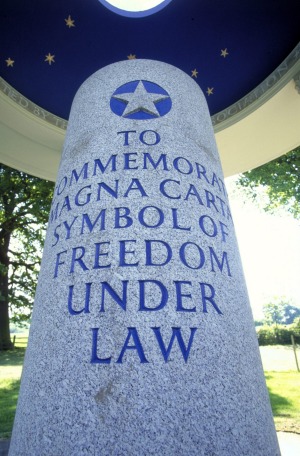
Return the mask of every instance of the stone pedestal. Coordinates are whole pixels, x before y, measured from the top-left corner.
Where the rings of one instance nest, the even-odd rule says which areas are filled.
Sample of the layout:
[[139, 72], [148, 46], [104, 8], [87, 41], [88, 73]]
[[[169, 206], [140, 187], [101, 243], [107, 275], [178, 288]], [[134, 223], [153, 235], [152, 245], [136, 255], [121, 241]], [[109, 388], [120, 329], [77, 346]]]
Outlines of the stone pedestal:
[[205, 98], [196, 83], [188, 76], [174, 67], [156, 61], [136, 60], [113, 64], [97, 72], [82, 85], [74, 100], [53, 201], [35, 304], [10, 452], [10, 456], [167, 455], [277, 456], [279, 451], [251, 313], [218, 154]]

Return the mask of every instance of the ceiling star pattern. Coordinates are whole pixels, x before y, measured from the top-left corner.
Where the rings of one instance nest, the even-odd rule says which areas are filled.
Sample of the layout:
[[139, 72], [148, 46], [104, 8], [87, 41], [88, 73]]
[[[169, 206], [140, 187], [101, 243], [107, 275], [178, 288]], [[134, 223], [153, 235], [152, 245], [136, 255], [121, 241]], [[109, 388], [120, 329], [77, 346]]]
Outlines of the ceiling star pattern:
[[69, 28], [75, 27], [75, 20], [72, 19], [70, 15], [69, 15], [67, 19], [65, 19], [66, 25]]
[[[212, 115], [224, 110], [253, 90], [277, 68], [295, 48], [299, 40], [300, 3], [293, 0], [263, 0], [254, 4], [253, 0], [244, 0], [237, 9], [237, 0], [227, 0], [225, 9], [224, 0], [190, 0], [186, 2], [174, 0], [165, 8], [153, 15], [134, 19], [117, 15], [97, 1], [65, 0], [61, 2], [50, 0], [29, 0], [1, 0], [0, 15], [0, 36], [2, 60], [0, 64], [0, 76], [22, 94], [44, 109], [67, 120], [74, 95], [84, 80], [100, 68], [120, 60], [137, 58], [157, 60], [171, 64], [185, 72], [195, 80], [207, 96], [209, 109]], [[41, 22], [41, 17], [47, 17], [46, 23]], [[52, 67], [51, 72], [47, 71], [48, 66]], [[45, 49], [52, 51], [45, 54]]]
[[229, 55], [229, 53], [227, 49], [227, 48], [223, 49], [221, 51], [221, 56], [225, 58]]
[[7, 59], [6, 60], [7, 67], [13, 67], [14, 65], [14, 59], [13, 61], [10, 57]]
[[55, 55], [53, 55], [49, 53], [46, 56], [45, 54], [46, 59], [45, 57], [45, 62], [48, 62], [50, 66], [53, 63], [55, 63], [55, 59], [54, 61]]

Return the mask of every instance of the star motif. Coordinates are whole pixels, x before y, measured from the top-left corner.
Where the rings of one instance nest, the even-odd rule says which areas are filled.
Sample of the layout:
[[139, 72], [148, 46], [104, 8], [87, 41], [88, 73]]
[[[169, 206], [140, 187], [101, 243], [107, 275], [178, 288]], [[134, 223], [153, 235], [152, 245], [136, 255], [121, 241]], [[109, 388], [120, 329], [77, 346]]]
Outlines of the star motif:
[[114, 95], [112, 97], [127, 103], [127, 105], [121, 117], [125, 117], [131, 114], [141, 111], [155, 116], [160, 118], [160, 115], [155, 105], [155, 103], [170, 97], [157, 93], [151, 93], [147, 91], [142, 81], [139, 82], [134, 92], [125, 93]]
[[208, 87], [206, 93], [209, 95], [207, 96], [213, 95], [213, 92], [214, 88], [213, 87], [211, 88]]
[[53, 63], [55, 63], [54, 56], [55, 58], [55, 55], [51, 55], [49, 52], [47, 56], [46, 54], [45, 57], [46, 57], [44, 61], [49, 63], [50, 66]]
[[228, 56], [229, 54], [226, 47], [225, 49], [221, 50], [221, 54], [220, 54], [222, 57], [226, 58], [227, 54]]
[[7, 67], [13, 67], [14, 63], [14, 59], [13, 61], [10, 57], [6, 60], [5, 60], [7, 64]]
[[128, 60], [132, 60], [136, 59], [136, 55], [131, 54], [127, 56]]
[[67, 26], [70, 28], [73, 27], [75, 27], [75, 23], [74, 25], [75, 20], [72, 19], [70, 15], [69, 15], [67, 19], [65, 19], [66, 25]]
[[195, 68], [193, 71], [192, 69], [192, 73], [191, 77], [193, 77], [197, 78], [198, 72]]

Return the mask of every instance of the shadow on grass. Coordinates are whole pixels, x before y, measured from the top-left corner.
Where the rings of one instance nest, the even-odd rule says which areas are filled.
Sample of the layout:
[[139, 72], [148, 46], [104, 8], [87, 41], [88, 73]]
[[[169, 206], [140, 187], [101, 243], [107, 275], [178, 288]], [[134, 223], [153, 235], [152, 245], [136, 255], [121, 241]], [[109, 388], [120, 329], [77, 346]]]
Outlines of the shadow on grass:
[[16, 347], [16, 348], [12, 350], [2, 351], [0, 353], [0, 366], [18, 366], [23, 365], [24, 357], [26, 348], [20, 348]]
[[20, 380], [10, 379], [0, 385], [0, 407], [1, 411], [0, 418], [0, 439], [9, 438], [11, 434], [16, 408], [19, 391], [20, 385]]
[[[287, 417], [287, 418], [292, 416], [289, 412], [288, 414], [289, 408], [293, 408], [293, 406], [292, 402], [287, 399], [286, 397], [282, 396], [277, 393], [276, 394], [268, 384], [268, 390], [271, 403], [272, 411], [274, 417]], [[272, 375], [268, 374], [270, 375], [265, 375], [265, 377], [266, 381], [271, 380], [273, 379]]]

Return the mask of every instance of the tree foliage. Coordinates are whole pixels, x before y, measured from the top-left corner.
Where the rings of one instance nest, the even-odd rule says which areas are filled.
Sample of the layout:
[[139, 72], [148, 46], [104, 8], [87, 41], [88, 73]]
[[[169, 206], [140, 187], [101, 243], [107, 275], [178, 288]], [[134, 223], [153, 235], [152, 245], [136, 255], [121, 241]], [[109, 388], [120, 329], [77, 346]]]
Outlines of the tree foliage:
[[288, 325], [293, 324], [296, 319], [300, 316], [300, 308], [292, 305], [283, 299], [279, 299], [274, 298], [274, 301], [266, 304], [263, 306], [264, 322], [267, 325]]
[[260, 188], [265, 188], [268, 198], [264, 208], [269, 211], [273, 212], [280, 207], [287, 209], [296, 219], [300, 219], [300, 145], [299, 147], [273, 161], [252, 170], [241, 175], [237, 182], [238, 186], [244, 188], [253, 199], [256, 199]]
[[291, 345], [292, 342], [291, 339], [292, 334], [296, 343], [299, 344], [300, 340], [300, 319], [296, 319], [294, 323], [288, 326], [284, 325], [261, 326], [257, 328], [257, 333], [259, 345]]
[[264, 304], [263, 308], [264, 320], [265, 324], [270, 325], [274, 324], [276, 325], [283, 324], [285, 309], [286, 303], [280, 301], [278, 302], [272, 302], [265, 304]]
[[293, 335], [297, 343], [300, 339], [300, 308], [292, 305], [283, 300], [274, 298], [274, 302], [268, 303], [263, 306], [264, 320], [264, 325], [260, 326], [256, 328], [258, 337], [259, 345], [291, 344], [291, 336]]
[[292, 305], [287, 305], [284, 310], [284, 324], [287, 325], [294, 324], [296, 319], [299, 317], [300, 317], [300, 308]]
[[26, 321], [30, 318], [41, 256], [42, 246], [51, 203], [54, 183], [39, 179], [0, 164], [0, 350], [11, 348], [9, 325], [9, 317], [13, 321], [19, 323]]

